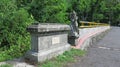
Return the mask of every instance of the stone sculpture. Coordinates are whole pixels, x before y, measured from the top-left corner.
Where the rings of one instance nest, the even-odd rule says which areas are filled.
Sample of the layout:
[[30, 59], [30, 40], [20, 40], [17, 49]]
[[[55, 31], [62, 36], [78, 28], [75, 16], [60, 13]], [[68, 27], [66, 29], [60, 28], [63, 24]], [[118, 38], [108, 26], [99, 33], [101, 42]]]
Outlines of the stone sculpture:
[[78, 25], [77, 21], [78, 19], [77, 15], [75, 11], [73, 11], [71, 12], [69, 17], [71, 22], [70, 25], [71, 30], [70, 31], [68, 38], [68, 43], [70, 43], [72, 45], [77, 45], [79, 36], [79, 32]]
[[77, 15], [75, 11], [72, 11], [70, 14], [70, 19], [71, 23], [70, 24], [71, 32], [71, 36], [79, 37], [79, 36], [78, 23], [77, 22], [78, 18]]

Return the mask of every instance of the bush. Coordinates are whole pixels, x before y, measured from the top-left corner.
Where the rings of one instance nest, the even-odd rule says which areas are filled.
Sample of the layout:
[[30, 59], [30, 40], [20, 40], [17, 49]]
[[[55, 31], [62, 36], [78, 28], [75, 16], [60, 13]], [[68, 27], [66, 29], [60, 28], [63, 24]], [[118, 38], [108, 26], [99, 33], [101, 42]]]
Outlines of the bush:
[[[29, 33], [26, 32], [26, 27], [33, 22], [32, 21], [32, 20], [29, 15], [27, 11], [23, 8], [21, 8], [17, 7], [16, 2], [13, 0], [1, 0], [0, 3], [0, 53], [1, 51], [0, 56], [0, 60], [6, 60], [14, 57], [18, 57], [22, 55], [25, 51], [29, 49], [30, 40]], [[5, 59], [2, 59], [3, 58]]]
[[31, 7], [29, 11], [31, 14], [32, 12], [33, 17], [34, 15], [35, 20], [40, 21], [38, 22], [42, 22], [57, 23], [67, 23], [68, 22], [67, 15], [67, 11], [66, 13], [68, 2], [67, 4], [66, 0], [34, 0], [31, 5]]

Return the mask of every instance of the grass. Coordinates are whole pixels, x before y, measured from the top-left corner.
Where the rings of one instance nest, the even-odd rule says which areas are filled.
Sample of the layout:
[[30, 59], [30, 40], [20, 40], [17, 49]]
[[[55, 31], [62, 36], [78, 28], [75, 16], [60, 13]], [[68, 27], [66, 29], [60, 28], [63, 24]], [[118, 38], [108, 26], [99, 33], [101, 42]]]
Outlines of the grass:
[[0, 67], [14, 67], [12, 65], [8, 64], [4, 64], [0, 65]]
[[52, 59], [52, 60], [45, 61], [44, 63], [40, 63], [39, 62], [38, 67], [62, 67], [69, 62], [75, 62], [76, 61], [76, 57], [80, 57], [85, 55], [86, 52], [82, 50], [76, 49], [72, 49], [69, 51], [64, 52], [62, 55], [57, 56], [57, 57]]
[[[39, 63], [37, 67], [62, 67], [66, 65], [67, 63], [71, 62], [75, 62], [76, 61], [76, 57], [81, 57], [85, 55], [86, 53], [87, 52], [82, 50], [76, 49], [72, 49], [68, 51], [65, 51], [63, 54], [56, 57], [50, 60], [46, 60], [45, 62], [41, 63]], [[4, 65], [0, 65], [0, 67], [14, 67], [12, 65], [8, 64], [2, 64]]]

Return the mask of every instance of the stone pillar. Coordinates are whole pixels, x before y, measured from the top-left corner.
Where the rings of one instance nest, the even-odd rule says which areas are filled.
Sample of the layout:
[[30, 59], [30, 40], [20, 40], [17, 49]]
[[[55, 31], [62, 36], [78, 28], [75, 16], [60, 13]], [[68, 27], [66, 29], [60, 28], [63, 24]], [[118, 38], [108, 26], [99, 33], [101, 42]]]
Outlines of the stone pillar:
[[37, 62], [41, 62], [49, 59], [63, 53], [65, 51], [70, 49], [70, 45], [67, 43], [68, 39], [67, 41], [68, 37], [67, 39], [68, 35], [68, 32], [70, 29], [69, 25], [58, 24], [50, 23], [42, 23], [38, 24], [39, 23], [35, 24], [34, 24], [30, 26], [27, 28], [28, 32], [30, 32], [31, 36], [31, 50], [26, 53], [25, 58], [29, 59], [31, 61]]

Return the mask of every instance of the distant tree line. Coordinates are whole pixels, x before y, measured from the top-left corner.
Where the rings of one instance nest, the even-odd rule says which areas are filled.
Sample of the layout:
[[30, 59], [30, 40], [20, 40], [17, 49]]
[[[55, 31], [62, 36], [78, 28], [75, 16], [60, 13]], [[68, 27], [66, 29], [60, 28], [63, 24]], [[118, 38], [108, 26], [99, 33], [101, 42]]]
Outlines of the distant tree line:
[[120, 23], [120, 0], [44, 0], [46, 1], [40, 0], [20, 0], [17, 2], [19, 7], [27, 7], [25, 6], [29, 7], [28, 12], [29, 10], [29, 13], [33, 16], [35, 20], [42, 22], [52, 22], [65, 23], [69, 22], [69, 17], [68, 19], [69, 13], [73, 10], [75, 10], [77, 12], [79, 19], [79, 20], [86, 21], [91, 21], [102, 22], [106, 23], [111, 22], [112, 25], [118, 25], [116, 24]]

